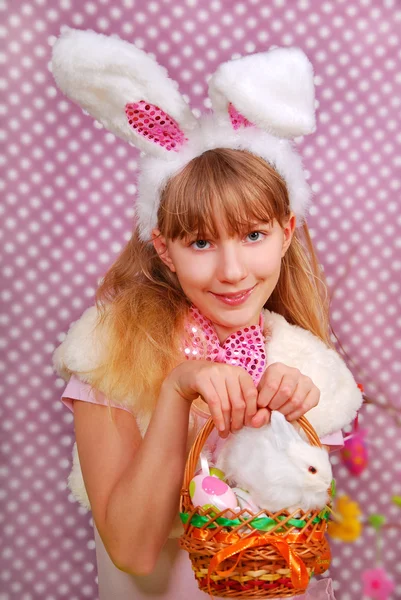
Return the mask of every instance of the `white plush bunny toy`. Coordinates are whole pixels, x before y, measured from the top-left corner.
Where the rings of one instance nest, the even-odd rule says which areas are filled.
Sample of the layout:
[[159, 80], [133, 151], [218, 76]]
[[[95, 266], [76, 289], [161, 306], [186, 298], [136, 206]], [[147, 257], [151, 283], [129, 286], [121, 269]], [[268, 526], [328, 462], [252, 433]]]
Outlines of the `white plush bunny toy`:
[[247, 490], [251, 495], [252, 499], [258, 506], [271, 512], [275, 512], [287, 509], [291, 514], [298, 509], [305, 511], [322, 509], [329, 500], [329, 490], [333, 475], [327, 450], [316, 446], [312, 446], [301, 438], [291, 423], [279, 411], [272, 411], [270, 423], [260, 428], [244, 427], [230, 436], [218, 455], [216, 466], [224, 472], [229, 483]]

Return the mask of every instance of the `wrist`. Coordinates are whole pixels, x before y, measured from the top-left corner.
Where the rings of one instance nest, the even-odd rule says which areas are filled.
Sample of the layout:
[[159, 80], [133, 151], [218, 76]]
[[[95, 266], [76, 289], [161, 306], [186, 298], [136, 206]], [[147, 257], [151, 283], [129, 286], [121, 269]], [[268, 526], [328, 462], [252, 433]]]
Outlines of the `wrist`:
[[162, 383], [162, 388], [168, 393], [173, 393], [178, 395], [182, 399], [191, 404], [200, 394], [194, 390], [191, 385], [191, 372], [196, 365], [192, 364], [188, 364], [188, 360], [176, 366], [167, 376]]
[[169, 398], [174, 399], [178, 401], [183, 401], [190, 406], [194, 398], [189, 398], [181, 391], [180, 387], [174, 379], [167, 376], [162, 383], [160, 390], [160, 394], [159, 395], [164, 397], [168, 396]]

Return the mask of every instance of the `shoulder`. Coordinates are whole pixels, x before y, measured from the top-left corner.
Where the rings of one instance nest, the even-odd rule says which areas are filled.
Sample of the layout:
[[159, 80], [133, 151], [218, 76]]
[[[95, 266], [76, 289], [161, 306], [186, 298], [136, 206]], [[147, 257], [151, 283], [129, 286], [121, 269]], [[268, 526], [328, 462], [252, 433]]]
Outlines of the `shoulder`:
[[332, 433], [351, 423], [362, 404], [363, 397], [350, 370], [337, 352], [329, 347], [319, 338], [309, 331], [299, 326], [291, 324], [281, 315], [264, 309], [264, 328], [266, 339], [267, 365], [279, 362], [298, 369], [305, 375], [309, 376], [320, 391], [320, 400], [318, 406], [309, 411], [306, 415], [320, 436]]
[[281, 354], [289, 360], [300, 361], [307, 363], [313, 360], [322, 360], [326, 363], [330, 359], [343, 362], [338, 353], [334, 350], [326, 345], [326, 343], [310, 331], [299, 326], [290, 323], [281, 315], [272, 311], [264, 310], [264, 331], [270, 355], [278, 356]]
[[54, 371], [66, 381], [70, 381], [73, 375], [82, 383], [95, 385], [93, 371], [103, 365], [107, 366], [101, 376], [96, 378], [97, 390], [109, 398], [112, 406], [125, 408], [135, 417], [142, 436], [146, 432], [151, 416], [151, 411], [138, 402], [138, 398], [133, 390], [131, 394], [125, 395], [118, 385], [113, 386], [113, 393], [106, 394], [104, 390], [107, 376], [108, 341], [108, 327], [107, 322], [99, 322], [99, 313], [96, 304], [88, 308], [74, 321], [70, 324], [62, 342], [53, 352], [52, 359]]
[[[97, 322], [99, 314], [95, 304], [85, 310], [77, 320], [71, 323], [62, 343], [54, 350], [52, 357], [54, 370], [64, 379], [68, 380], [72, 372], [89, 371], [99, 366], [104, 358], [106, 344], [105, 344], [107, 333], [104, 326], [97, 326]], [[90, 383], [83, 373], [80, 378], [87, 383]]]
[[264, 330], [269, 346], [275, 345], [290, 344], [289, 348], [295, 353], [301, 348], [307, 348], [310, 352], [329, 349], [323, 341], [311, 332], [297, 325], [290, 323], [280, 314], [265, 309], [263, 310], [264, 322]]

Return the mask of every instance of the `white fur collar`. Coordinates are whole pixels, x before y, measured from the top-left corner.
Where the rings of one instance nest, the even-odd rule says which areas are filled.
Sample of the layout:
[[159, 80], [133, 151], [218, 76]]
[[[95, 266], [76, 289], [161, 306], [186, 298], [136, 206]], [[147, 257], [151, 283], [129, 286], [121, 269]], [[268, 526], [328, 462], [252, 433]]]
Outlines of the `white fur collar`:
[[[305, 415], [320, 437], [336, 431], [351, 423], [362, 403], [362, 395], [351, 373], [340, 356], [312, 333], [298, 326], [288, 323], [283, 316], [264, 309], [264, 330], [266, 341], [267, 365], [280, 361], [289, 366], [298, 368], [304, 375], [308, 375], [319, 389], [321, 394], [319, 404]], [[64, 340], [53, 354], [54, 370], [67, 381], [72, 373], [81, 370], [91, 369], [99, 363], [107, 346], [104, 342], [105, 332], [94, 331], [96, 319], [96, 307], [92, 306], [86, 310], [78, 320], [72, 324]], [[91, 509], [82, 477], [76, 445], [74, 443], [73, 454], [73, 467], [68, 480], [68, 485], [74, 496], [82, 506]], [[138, 425], [143, 436], [147, 428], [151, 415], [143, 415], [138, 418]], [[113, 398], [114, 401], [129, 405], [129, 399]], [[79, 375], [85, 382], [90, 383], [90, 378]]]
[[319, 404], [305, 415], [320, 437], [337, 431], [352, 422], [363, 401], [362, 394], [356, 383], [352, 374], [338, 353], [327, 347], [322, 340], [310, 332], [298, 326], [288, 323], [282, 315], [265, 310], [265, 335], [271, 334], [266, 344], [268, 366], [275, 362], [281, 362], [289, 366], [298, 368], [304, 375], [308, 375], [320, 391], [320, 399]]

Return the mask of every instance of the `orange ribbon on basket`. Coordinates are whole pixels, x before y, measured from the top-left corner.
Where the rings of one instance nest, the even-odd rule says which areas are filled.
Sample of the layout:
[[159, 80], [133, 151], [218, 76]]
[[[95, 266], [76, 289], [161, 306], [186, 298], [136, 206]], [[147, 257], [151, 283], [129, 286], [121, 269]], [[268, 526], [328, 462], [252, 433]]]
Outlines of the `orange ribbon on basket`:
[[[306, 566], [300, 557], [292, 550], [287, 542], [269, 534], [267, 535], [251, 536], [233, 544], [229, 547], [219, 551], [213, 558], [210, 563], [208, 571], [208, 585], [209, 595], [213, 598], [210, 585], [210, 578], [214, 570], [219, 576], [228, 576], [234, 572], [243, 553], [246, 549], [270, 544], [284, 557], [290, 569], [292, 586], [297, 589], [306, 589], [309, 582], [309, 575]], [[226, 571], [217, 571], [218, 565], [226, 559], [235, 555], [239, 554], [236, 562], [234, 566]]]

